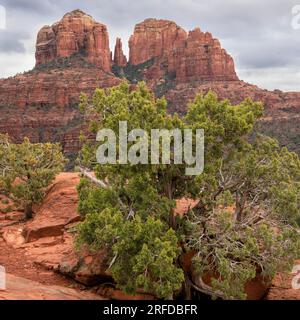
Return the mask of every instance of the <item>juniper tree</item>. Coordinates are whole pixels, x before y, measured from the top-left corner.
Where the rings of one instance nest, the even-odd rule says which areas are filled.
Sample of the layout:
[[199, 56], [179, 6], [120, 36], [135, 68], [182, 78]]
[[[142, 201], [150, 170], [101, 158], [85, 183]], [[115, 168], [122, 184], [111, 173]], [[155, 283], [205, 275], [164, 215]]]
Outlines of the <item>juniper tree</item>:
[[11, 142], [8, 136], [0, 135], [0, 192], [4, 193], [18, 205], [23, 208], [28, 219], [32, 218], [33, 210], [33, 205], [39, 203], [44, 197], [46, 189], [56, 176], [63, 168], [66, 160], [62, 154], [60, 144], [42, 143], [34, 144], [30, 143], [29, 139], [25, 138], [22, 144], [15, 144]]
[[[128, 121], [128, 131], [139, 128], [144, 130], [150, 135], [150, 129], [205, 129], [205, 163], [204, 172], [196, 176], [185, 175], [186, 163], [174, 164], [174, 140], [171, 141], [171, 164], [98, 164], [96, 158], [96, 151], [101, 143], [86, 138], [79, 159], [79, 167], [95, 172], [95, 179], [83, 178], [78, 188], [79, 196], [79, 211], [85, 219], [79, 228], [78, 245], [86, 243], [94, 250], [106, 248], [111, 258], [109, 267], [118, 286], [130, 294], [142, 290], [152, 293], [161, 298], [171, 298], [185, 286], [186, 292], [192, 287], [200, 291], [224, 298], [244, 298], [244, 284], [260, 273], [267, 279], [271, 279], [275, 272], [287, 270], [299, 253], [299, 238], [295, 225], [295, 220], [299, 214], [300, 163], [297, 155], [279, 147], [274, 140], [261, 136], [252, 137], [255, 124], [262, 115], [262, 105], [248, 99], [238, 105], [231, 105], [228, 100], [219, 101], [215, 93], [199, 94], [191, 104], [185, 117], [167, 113], [167, 103], [165, 99], [156, 99], [142, 82], [132, 91], [126, 82], [107, 90], [97, 89], [91, 99], [82, 95], [80, 107], [89, 123], [90, 131], [95, 134], [101, 129], [111, 129], [118, 137], [120, 121]], [[196, 199], [199, 203], [183, 217], [174, 216], [175, 200], [183, 197]], [[194, 255], [192, 270], [185, 271], [182, 264], [182, 253], [192, 251]], [[205, 284], [201, 279], [208, 271], [214, 275], [212, 283]], [[120, 144], [116, 154], [120, 153]]]

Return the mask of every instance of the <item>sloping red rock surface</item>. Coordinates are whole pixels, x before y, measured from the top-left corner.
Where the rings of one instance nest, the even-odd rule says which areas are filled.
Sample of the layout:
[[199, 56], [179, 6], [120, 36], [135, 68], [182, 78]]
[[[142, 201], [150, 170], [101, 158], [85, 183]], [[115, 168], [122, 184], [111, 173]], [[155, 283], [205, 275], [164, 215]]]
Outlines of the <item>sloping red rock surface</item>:
[[43, 285], [37, 282], [26, 279], [9, 274], [7, 274], [6, 284], [7, 286], [6, 290], [0, 292], [0, 300], [103, 300], [100, 295], [97, 295], [92, 293], [75, 290], [73, 289], [55, 285]]
[[[44, 202], [37, 211], [33, 220], [27, 223], [15, 221], [10, 225], [4, 225], [0, 223], [0, 265], [5, 266], [8, 274], [8, 291], [0, 291], [0, 299], [24, 299], [28, 297], [35, 299], [96, 299], [96, 296], [81, 290], [86, 288], [82, 285], [94, 286], [93, 291], [100, 295], [100, 299], [104, 296], [111, 299], [131, 300], [136, 299], [153, 299], [153, 297], [143, 294], [134, 297], [126, 295], [113, 287], [113, 281], [107, 271], [108, 260], [105, 251], [97, 253], [90, 253], [86, 250], [79, 252], [75, 251], [73, 233], [76, 223], [70, 223], [77, 215], [78, 198], [75, 193], [79, 178], [78, 173], [64, 173], [59, 175], [50, 189]], [[300, 299], [300, 290], [293, 289], [292, 282], [297, 274], [277, 275], [266, 299]], [[251, 299], [258, 299], [262, 297], [262, 282], [253, 281], [248, 287]], [[196, 202], [186, 199], [177, 200], [176, 214], [185, 214], [190, 206], [194, 206]], [[52, 231], [55, 225], [60, 235], [50, 235], [43, 232], [48, 226]], [[36, 232], [34, 238], [26, 240], [26, 235], [33, 225]], [[294, 263], [299, 265], [299, 260]]]
[[74, 222], [77, 222], [81, 219], [77, 212], [78, 197], [76, 187], [80, 180], [78, 174], [65, 173], [61, 173], [55, 180], [43, 202], [36, 211], [36, 215], [34, 220], [28, 223], [24, 229], [23, 234], [27, 243], [44, 237], [59, 236], [63, 235], [64, 231], [64, 227]]
[[[104, 294], [109, 299], [145, 299], [150, 297], [142, 294], [137, 296], [128, 296], [109, 284], [114, 282], [107, 270], [108, 264], [106, 252], [90, 253], [87, 249], [76, 251], [74, 245], [74, 229], [77, 223], [71, 222], [78, 219], [77, 210], [78, 199], [76, 191], [76, 187], [79, 181], [79, 175], [75, 173], [61, 173], [50, 188], [42, 205], [37, 209], [33, 220], [26, 222], [15, 221], [11, 224], [0, 224], [0, 265], [4, 266], [8, 274], [7, 280], [8, 284], [6, 291], [0, 291], [0, 299], [16, 300], [31, 299], [37, 300], [44, 299], [66, 300], [89, 299], [103, 299]], [[93, 290], [97, 295], [90, 293], [84, 289], [95, 286]]]

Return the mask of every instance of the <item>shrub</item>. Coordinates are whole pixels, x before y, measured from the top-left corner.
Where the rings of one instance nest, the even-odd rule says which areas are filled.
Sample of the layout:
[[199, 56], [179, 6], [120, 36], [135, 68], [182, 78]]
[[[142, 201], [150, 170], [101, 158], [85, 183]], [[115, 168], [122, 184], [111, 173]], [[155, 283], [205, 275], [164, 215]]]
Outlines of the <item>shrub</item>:
[[39, 143], [35, 144], [30, 143], [29, 139], [25, 138], [22, 144], [14, 144], [9, 140], [8, 136], [0, 135], [0, 191], [5, 194], [16, 203], [24, 208], [27, 219], [32, 217], [33, 205], [40, 202], [44, 197], [46, 189], [56, 176], [63, 168], [66, 161], [62, 154], [60, 146], [56, 144], [47, 143], [43, 144]]
[[[87, 140], [81, 152], [79, 160], [80, 165], [94, 171], [101, 186], [83, 179], [79, 191], [79, 208], [82, 215], [86, 217], [79, 230], [78, 243], [88, 243], [95, 251], [105, 247], [111, 255], [110, 267], [117, 285], [129, 293], [142, 289], [163, 298], [172, 298], [185, 283], [186, 296], [190, 297], [190, 288], [226, 299], [245, 298], [244, 285], [259, 273], [267, 280], [272, 278], [276, 272], [289, 270], [295, 258], [299, 258], [300, 248], [299, 234], [296, 227], [296, 221], [299, 216], [300, 194], [300, 162], [297, 155], [279, 147], [277, 142], [259, 134], [254, 139], [252, 134], [256, 122], [262, 115], [262, 105], [248, 99], [238, 105], [231, 105], [228, 100], [220, 101], [214, 93], [199, 94], [189, 106], [186, 116], [181, 118], [177, 114], [169, 115], [166, 111], [167, 104], [165, 99], [156, 99], [143, 83], [139, 84], [133, 92], [125, 82], [106, 91], [98, 89], [90, 100], [84, 95], [81, 100], [81, 108], [87, 115], [92, 133], [104, 128], [112, 129], [118, 136], [118, 121], [128, 121], [128, 131], [134, 128], [145, 129], [149, 134], [151, 129], [205, 129], [205, 168], [203, 173], [197, 176], [185, 176], [185, 165], [176, 165], [172, 160], [170, 165], [120, 165], [98, 165], [96, 159], [96, 150], [100, 143]], [[195, 208], [182, 218], [174, 216], [175, 200], [183, 197], [200, 200]], [[180, 257], [180, 251], [195, 253], [191, 272], [184, 272]], [[208, 272], [214, 275], [211, 285], [196, 282], [192, 274], [202, 277]]]

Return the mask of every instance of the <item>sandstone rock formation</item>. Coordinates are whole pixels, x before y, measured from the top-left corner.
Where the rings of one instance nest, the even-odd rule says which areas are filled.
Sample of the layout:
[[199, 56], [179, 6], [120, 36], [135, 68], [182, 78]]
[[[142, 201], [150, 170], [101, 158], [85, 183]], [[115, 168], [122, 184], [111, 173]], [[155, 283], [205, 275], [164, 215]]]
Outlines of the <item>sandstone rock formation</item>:
[[[299, 279], [299, 271], [296, 273], [282, 274], [278, 274], [273, 281], [272, 286], [267, 297], [267, 300], [300, 300], [300, 290], [295, 287], [293, 288], [292, 284], [295, 280], [298, 273], [298, 279]], [[298, 261], [295, 261], [295, 266], [299, 266], [300, 264], [300, 260], [296, 260]], [[299, 280], [298, 282], [297, 286], [299, 289]], [[299, 270], [299, 268], [295, 269]]]
[[50, 188], [46, 197], [40, 207], [36, 210], [35, 219], [27, 224], [23, 232], [26, 242], [30, 242], [44, 237], [59, 236], [63, 235], [64, 231], [64, 227], [72, 223], [80, 220], [80, 216], [77, 212], [78, 197], [76, 187], [80, 180], [79, 175], [75, 173], [61, 173], [56, 179]]
[[105, 25], [95, 22], [93, 18], [80, 10], [76, 10], [66, 14], [61, 21], [51, 26], [46, 26], [41, 29], [37, 36], [36, 51], [36, 65], [38, 65], [53, 61], [55, 59], [61, 57], [69, 57], [78, 53], [86, 57], [87, 61], [107, 72], [111, 71], [111, 67], [109, 43], [109, 38], [107, 29]]
[[79, 291], [73, 289], [55, 285], [51, 286], [43, 285], [37, 282], [26, 279], [21, 277], [17, 277], [11, 274], [7, 274], [7, 289], [3, 291], [0, 291], [0, 300], [103, 300], [102, 296], [87, 292]]
[[121, 80], [96, 68], [86, 67], [83, 60], [71, 62], [71, 66], [64, 67], [59, 63], [53, 67], [44, 67], [25, 74], [4, 80], [0, 80], [0, 132], [9, 134], [14, 141], [21, 142], [24, 137], [29, 137], [32, 142], [40, 142], [44, 141], [57, 142], [61, 143], [64, 151], [67, 155], [72, 156], [79, 148], [79, 142], [78, 137], [79, 133], [82, 128], [83, 119], [77, 107], [81, 91], [90, 95], [98, 87], [105, 88], [117, 85]]
[[[76, 187], [79, 181], [79, 176], [75, 173], [61, 173], [49, 189], [48, 193], [43, 203], [37, 210], [33, 221], [24, 222], [12, 225], [0, 225], [0, 265], [4, 265], [8, 272], [12, 274], [8, 290], [0, 294], [0, 299], [23, 299], [27, 294], [31, 299], [40, 300], [42, 294], [45, 299], [80, 299], [81, 291], [65, 288], [71, 285], [77, 289], [95, 286], [92, 292], [97, 292], [98, 296], [84, 292], [81, 299], [100, 299], [104, 296], [111, 299], [129, 300], [134, 299], [153, 299], [153, 297], [143, 294], [135, 296], [129, 296], [114, 288], [112, 276], [107, 271], [109, 261], [105, 250], [98, 253], [91, 253], [86, 247], [76, 252], [74, 244], [74, 232], [77, 222], [71, 223], [77, 215], [78, 198], [76, 192]], [[20, 281], [20, 287], [17, 286], [16, 281]], [[29, 294], [32, 287], [35, 291]], [[29, 233], [34, 237], [26, 237]], [[40, 285], [45, 282], [48, 286]]]
[[103, 283], [109, 282], [113, 282], [111, 275], [107, 271], [109, 261], [105, 250], [100, 251], [97, 253], [91, 253], [88, 249], [82, 250], [77, 252], [74, 249], [70, 254], [66, 255], [61, 259], [58, 270], [63, 274], [70, 277], [74, 278], [78, 282], [85, 285], [90, 286], [97, 285]]
[[136, 26], [134, 33], [131, 37], [129, 42], [130, 52], [130, 64], [134, 65], [138, 65], [154, 59], [153, 66], [148, 69], [146, 77], [151, 79], [155, 78], [158, 80], [163, 77], [175, 78], [177, 83], [184, 83], [199, 80], [205, 81], [214, 80], [231, 81], [238, 80], [235, 70], [233, 60], [221, 46], [219, 41], [213, 38], [211, 34], [202, 32], [198, 28], [188, 33], [173, 22], [166, 20], [148, 19]]
[[122, 43], [121, 39], [117, 37], [116, 42], [114, 54], [114, 64], [117, 66], [121, 67], [125, 67], [127, 64], [127, 59], [123, 52]]
[[130, 55], [129, 62], [133, 65], [137, 65], [145, 62], [155, 57], [159, 57], [163, 56], [165, 52], [171, 50], [175, 43], [184, 43], [187, 37], [187, 33], [174, 22], [166, 20], [148, 19], [143, 22], [136, 25], [134, 32], [129, 41]]
[[[112, 278], [107, 271], [108, 260], [105, 250], [95, 254], [86, 250], [75, 252], [73, 232], [76, 223], [68, 223], [76, 217], [78, 199], [74, 192], [79, 180], [78, 173], [62, 173], [57, 178], [53, 185], [49, 190], [45, 201], [35, 215], [33, 222], [23, 222], [19, 224], [7, 225], [0, 225], [0, 264], [5, 266], [9, 274], [7, 291], [0, 291], [0, 299], [24, 299], [29, 298], [37, 300], [42, 299], [99, 299], [106, 298], [119, 300], [134, 300], [153, 299], [153, 297], [142, 293], [135, 296], [129, 296], [114, 287]], [[270, 300], [277, 299], [293, 299], [300, 300], [300, 291], [292, 288], [292, 280], [295, 274], [278, 274], [274, 280], [271, 288], [266, 298]], [[256, 279], [247, 284], [248, 299], [261, 299], [266, 290], [262, 282]], [[47, 229], [52, 230], [55, 224], [60, 235], [52, 235], [41, 232], [36, 232], [35, 237], [26, 242], [24, 236], [24, 230], [30, 230], [34, 224], [37, 231], [39, 223], [42, 231]], [[177, 201], [176, 214], [185, 214], [190, 206], [194, 206], [196, 202], [186, 199]], [[81, 285], [94, 286], [93, 292], [97, 292], [98, 296], [85, 291], [78, 291]], [[193, 254], [188, 254], [183, 262], [186, 268], [190, 268], [190, 264]], [[74, 283], [71, 279], [75, 280], [81, 284]], [[68, 278], [60, 277], [61, 273]], [[46, 212], [50, 218], [46, 220]], [[67, 288], [73, 286], [76, 290]], [[44, 209], [48, 206], [47, 213]], [[299, 265], [299, 260], [294, 263]]]
[[216, 91], [220, 98], [228, 98], [235, 104], [248, 97], [262, 101], [265, 106], [265, 116], [262, 123], [264, 132], [278, 138], [283, 145], [300, 152], [300, 128], [299, 123], [300, 93], [285, 93], [278, 90], [272, 91], [263, 90], [258, 87], [239, 80], [235, 71], [233, 59], [221, 46], [219, 41], [207, 32], [203, 32], [198, 28], [188, 33], [174, 22], [165, 20], [148, 19], [136, 25], [134, 32], [129, 41], [130, 52], [128, 62], [123, 52], [121, 40], [117, 39], [113, 61], [110, 53], [107, 27], [95, 21], [91, 17], [78, 9], [65, 15], [62, 20], [53, 25], [42, 28], [37, 37], [36, 66], [32, 71], [10, 78], [0, 80], [0, 132], [9, 134], [16, 142], [20, 142], [26, 135], [32, 142], [57, 141], [61, 143], [65, 153], [70, 159], [74, 159], [79, 148], [79, 133], [83, 128], [83, 117], [79, 112], [77, 106], [81, 92], [91, 95], [96, 87], [107, 88], [118, 84], [124, 77], [133, 84], [143, 79], [158, 96], [165, 95], [168, 101], [168, 111], [184, 114], [188, 102], [199, 92], [205, 93], [209, 90]]

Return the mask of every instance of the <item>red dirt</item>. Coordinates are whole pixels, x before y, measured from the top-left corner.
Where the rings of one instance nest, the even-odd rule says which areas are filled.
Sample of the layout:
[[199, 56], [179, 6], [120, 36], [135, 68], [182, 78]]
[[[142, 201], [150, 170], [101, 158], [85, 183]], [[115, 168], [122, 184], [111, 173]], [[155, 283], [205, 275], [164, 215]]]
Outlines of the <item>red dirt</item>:
[[[20, 248], [15, 248], [8, 246], [2, 238], [0, 238], [0, 265], [5, 266], [6, 272], [12, 274], [16, 276], [25, 278], [34, 281], [38, 282], [45, 285], [58, 285], [66, 287], [81, 288], [81, 286], [73, 281], [59, 274], [52, 271], [49, 271], [40, 266], [33, 263], [30, 258], [24, 253], [24, 249]], [[22, 225], [20, 222], [20, 228]]]

